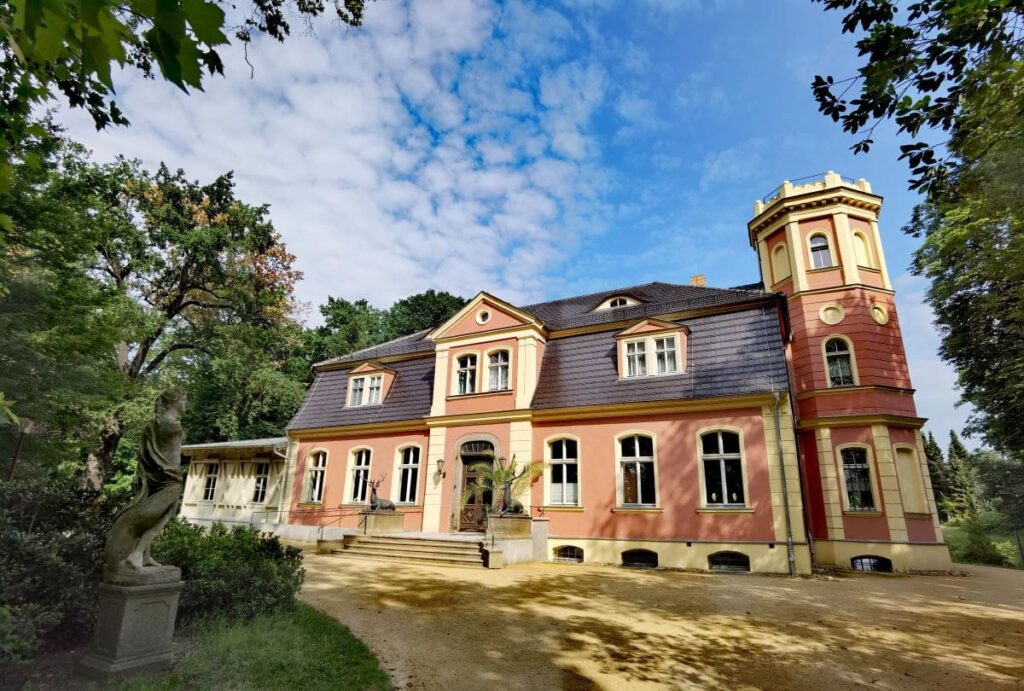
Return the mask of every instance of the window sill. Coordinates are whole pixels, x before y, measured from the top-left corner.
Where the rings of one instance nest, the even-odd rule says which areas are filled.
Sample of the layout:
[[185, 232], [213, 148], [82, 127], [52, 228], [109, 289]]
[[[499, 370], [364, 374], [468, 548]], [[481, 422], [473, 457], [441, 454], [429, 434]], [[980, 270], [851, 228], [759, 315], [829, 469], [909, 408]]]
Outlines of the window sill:
[[883, 511], [879, 510], [852, 510], [846, 509], [842, 512], [846, 516], [880, 516], [884, 515]]
[[613, 513], [633, 514], [654, 513], [663, 513], [664, 509], [660, 507], [615, 507], [611, 509]]
[[504, 394], [510, 394], [513, 392], [511, 388], [505, 389], [490, 391], [485, 391], [463, 394], [452, 394], [448, 395], [446, 400], [454, 400], [478, 398], [481, 397], [496, 396]]
[[322, 507], [324, 506], [323, 502], [310, 502], [299, 502], [295, 505], [298, 507]]
[[638, 381], [675, 376], [686, 374], [685, 370], [679, 371], [660, 373], [655, 373], [643, 375], [623, 376], [618, 379], [621, 381]]
[[564, 505], [544, 505], [538, 508], [543, 512], [584, 512], [584, 507], [580, 506]]
[[707, 514], [753, 514], [755, 510], [750, 507], [738, 507], [734, 508], [724, 507], [704, 507], [696, 509], [696, 513]]
[[347, 409], [353, 409], [370, 408], [381, 407], [383, 404], [383, 402], [379, 403], [371, 404], [365, 404], [353, 405], [349, 404], [344, 407]]
[[906, 517], [918, 519], [925, 518], [931, 518], [932, 514], [929, 512], [904, 512], [904, 516]]
[[371, 504], [367, 503], [343, 503], [338, 505], [338, 508], [369, 508]]
[[806, 273], [810, 274], [815, 273], [833, 271], [837, 270], [842, 267], [838, 265], [832, 265], [834, 266], [807, 269]]

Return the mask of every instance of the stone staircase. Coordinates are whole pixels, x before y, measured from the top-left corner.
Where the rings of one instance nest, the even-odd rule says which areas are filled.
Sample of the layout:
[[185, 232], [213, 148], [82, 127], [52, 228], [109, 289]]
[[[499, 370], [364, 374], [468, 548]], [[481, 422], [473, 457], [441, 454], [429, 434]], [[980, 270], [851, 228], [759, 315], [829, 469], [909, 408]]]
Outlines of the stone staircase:
[[375, 535], [350, 535], [341, 540], [332, 541], [319, 547], [318, 551], [347, 557], [364, 558], [464, 566], [484, 566], [483, 535], [402, 533]]

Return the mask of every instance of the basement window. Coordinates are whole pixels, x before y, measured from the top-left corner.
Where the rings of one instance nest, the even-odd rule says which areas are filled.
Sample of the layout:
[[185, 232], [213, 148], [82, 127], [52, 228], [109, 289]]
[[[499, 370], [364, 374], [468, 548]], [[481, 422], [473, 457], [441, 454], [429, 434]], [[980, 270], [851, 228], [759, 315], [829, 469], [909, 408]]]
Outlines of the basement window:
[[750, 573], [750, 562], [748, 556], [738, 552], [730, 551], [716, 552], [708, 557], [709, 571], [724, 573]]
[[627, 550], [621, 554], [622, 566], [636, 568], [656, 568], [658, 565], [658, 555], [655, 551], [641, 549]]
[[554, 559], [555, 563], [574, 564], [582, 563], [584, 560], [584, 550], [578, 547], [566, 545], [554, 548]]
[[854, 570], [868, 572], [872, 572], [893, 573], [892, 561], [887, 558], [874, 555], [863, 555], [851, 558], [851, 565]]

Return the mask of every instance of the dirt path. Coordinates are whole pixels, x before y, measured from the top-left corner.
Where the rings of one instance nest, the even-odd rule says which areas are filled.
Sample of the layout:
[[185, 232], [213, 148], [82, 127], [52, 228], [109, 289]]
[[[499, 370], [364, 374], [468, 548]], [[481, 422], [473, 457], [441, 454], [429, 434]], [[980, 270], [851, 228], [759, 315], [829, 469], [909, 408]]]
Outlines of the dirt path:
[[495, 571], [375, 562], [309, 554], [306, 559], [307, 576], [303, 599], [337, 617], [374, 650], [399, 689], [490, 689], [502, 680], [511, 689], [665, 688], [892, 688], [1024, 688], [1024, 572], [969, 566], [970, 576], [852, 576], [833, 580], [626, 570], [613, 567], [534, 564]]

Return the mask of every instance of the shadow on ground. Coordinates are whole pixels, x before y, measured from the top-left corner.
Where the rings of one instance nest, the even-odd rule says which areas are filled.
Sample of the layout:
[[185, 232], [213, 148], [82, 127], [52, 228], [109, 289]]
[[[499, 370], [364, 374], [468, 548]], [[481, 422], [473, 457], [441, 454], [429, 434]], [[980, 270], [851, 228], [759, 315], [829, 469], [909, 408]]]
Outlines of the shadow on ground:
[[496, 571], [414, 565], [309, 555], [304, 599], [343, 621], [379, 655], [397, 685], [403, 688], [493, 688], [499, 680], [514, 689], [650, 687], [705, 688], [847, 688], [865, 686], [884, 688], [970, 688], [1024, 685], [1024, 573], [974, 566], [970, 576], [854, 576], [832, 580], [752, 576], [715, 576], [665, 571], [631, 571], [613, 567], [536, 564]]

